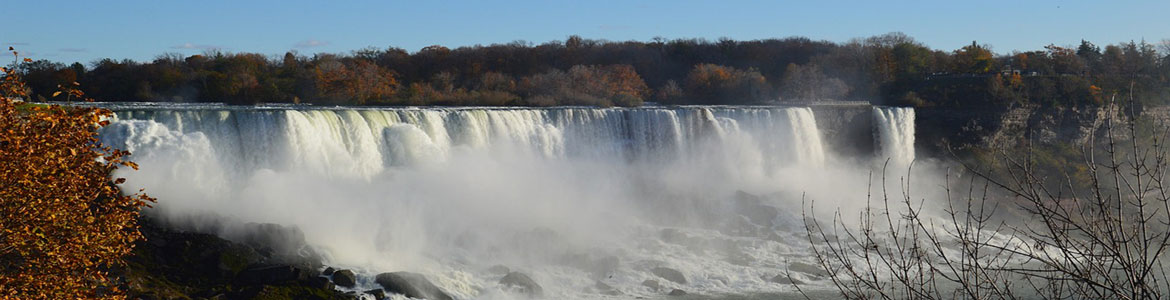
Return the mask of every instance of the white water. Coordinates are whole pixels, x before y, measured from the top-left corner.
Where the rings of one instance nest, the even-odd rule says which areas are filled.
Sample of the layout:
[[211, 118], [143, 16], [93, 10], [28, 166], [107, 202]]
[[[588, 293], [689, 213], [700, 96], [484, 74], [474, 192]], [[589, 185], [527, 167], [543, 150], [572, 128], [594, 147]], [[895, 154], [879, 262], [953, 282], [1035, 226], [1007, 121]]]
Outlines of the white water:
[[[311, 244], [327, 255], [327, 264], [354, 269], [365, 275], [404, 270], [423, 273], [457, 298], [510, 298], [495, 282], [503, 275], [485, 271], [494, 264], [526, 272], [543, 285], [549, 298], [603, 298], [589, 288], [599, 281], [615, 287], [629, 297], [662, 295], [639, 284], [655, 277], [647, 270], [661, 265], [686, 273], [687, 285], [657, 279], [664, 287], [711, 295], [792, 292], [792, 286], [767, 281], [795, 262], [810, 262], [800, 220], [802, 192], [826, 206], [853, 207], [864, 198], [866, 171], [827, 154], [811, 108], [705, 107], [616, 109], [563, 108], [545, 109], [329, 109], [307, 110], [161, 107], [157, 108], [121, 107], [112, 125], [102, 130], [103, 142], [132, 151], [142, 170], [119, 174], [161, 200], [151, 212], [179, 222], [199, 222], [215, 215], [217, 222], [264, 222], [300, 227]], [[913, 110], [874, 109], [883, 154], [908, 162], [913, 159]], [[738, 190], [770, 195], [763, 204], [779, 208], [780, 214], [764, 226], [748, 224], [732, 197]], [[682, 240], [662, 238], [664, 228], [674, 228], [688, 237]], [[617, 258], [616, 268], [595, 269], [601, 258]], [[361, 288], [374, 287], [367, 277]]]
[[915, 112], [913, 108], [893, 107], [873, 107], [874, 123], [877, 133], [879, 157], [889, 159], [891, 167], [902, 169], [910, 165], [915, 160], [915, 125]]

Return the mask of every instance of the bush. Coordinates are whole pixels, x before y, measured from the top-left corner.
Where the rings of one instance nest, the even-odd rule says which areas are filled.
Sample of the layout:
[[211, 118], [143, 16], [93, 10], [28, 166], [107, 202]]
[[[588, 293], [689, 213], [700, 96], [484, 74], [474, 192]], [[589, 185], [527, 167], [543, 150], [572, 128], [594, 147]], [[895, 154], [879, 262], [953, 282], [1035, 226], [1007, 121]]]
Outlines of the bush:
[[[125, 298], [108, 276], [107, 269], [122, 264], [124, 256], [131, 252], [134, 242], [141, 237], [136, 224], [141, 207], [154, 200], [143, 194], [123, 195], [118, 185], [125, 181], [120, 178], [112, 180], [108, 176], [119, 167], [137, 168], [132, 162], [121, 160], [130, 153], [103, 146], [98, 142], [96, 130], [109, 122], [104, 120], [110, 111], [95, 108], [50, 106], [21, 107], [14, 99], [26, 97], [22, 81], [13, 69], [4, 69], [4, 79], [0, 83], [0, 205], [0, 296], [24, 299]], [[72, 90], [75, 96], [81, 96], [80, 91]]]

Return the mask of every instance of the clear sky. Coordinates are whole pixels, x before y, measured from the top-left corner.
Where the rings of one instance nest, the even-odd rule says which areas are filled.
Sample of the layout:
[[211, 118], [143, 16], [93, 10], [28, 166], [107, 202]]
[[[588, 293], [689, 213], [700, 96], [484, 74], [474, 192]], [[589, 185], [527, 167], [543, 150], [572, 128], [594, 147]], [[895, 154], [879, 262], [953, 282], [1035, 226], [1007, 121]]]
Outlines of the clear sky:
[[322, 52], [341, 53], [368, 47], [399, 47], [413, 52], [434, 43], [450, 47], [511, 42], [517, 40], [541, 43], [575, 34], [591, 39], [647, 41], [655, 37], [716, 39], [724, 37], [741, 40], [796, 36], [839, 42], [896, 31], [903, 32], [935, 49], [952, 50], [975, 41], [992, 45], [997, 53], [1040, 49], [1047, 44], [1076, 45], [1082, 38], [1100, 45], [1146, 39], [1153, 44], [1170, 37], [1170, 0], [1078, 1], [1074, 0], [894, 1], [689, 1], [685, 0], [657, 1], [339, 1], [286, 0], [282, 1], [181, 1], [175, 0], [109, 1], [2, 0], [0, 6], [4, 21], [0, 25], [0, 45], [16, 47], [33, 58], [86, 63], [103, 57], [149, 60], [163, 53], [198, 54], [211, 47], [230, 52], [252, 52], [277, 55], [293, 49], [305, 55]]

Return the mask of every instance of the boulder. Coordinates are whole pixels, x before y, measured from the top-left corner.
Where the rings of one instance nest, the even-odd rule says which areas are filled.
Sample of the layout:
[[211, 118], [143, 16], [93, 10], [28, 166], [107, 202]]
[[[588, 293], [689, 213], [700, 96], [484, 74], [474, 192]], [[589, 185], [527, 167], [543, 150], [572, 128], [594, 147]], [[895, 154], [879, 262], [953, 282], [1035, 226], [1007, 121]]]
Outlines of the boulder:
[[246, 285], [275, 285], [298, 281], [307, 280], [309, 277], [309, 272], [300, 268], [288, 265], [257, 265], [248, 268], [240, 272], [236, 277], [236, 282]]
[[331, 267], [327, 267], [326, 269], [322, 271], [322, 275], [327, 275], [325, 276], [332, 275], [335, 271], [335, 269]]
[[416, 298], [432, 300], [453, 300], [453, 298], [432, 283], [423, 275], [415, 273], [405, 272], [381, 273], [375, 277], [375, 282], [382, 286], [385, 290], [391, 293], [400, 294], [412, 298]]
[[595, 278], [602, 278], [616, 271], [620, 265], [620, 260], [617, 256], [597, 253], [580, 253], [563, 256], [561, 260], [566, 265], [579, 269], [588, 273]]
[[648, 279], [644, 281], [643, 280], [642, 285], [647, 287], [655, 291], [659, 290], [661, 287], [660, 283], [656, 280], [650, 279]]
[[804, 283], [800, 281], [781, 274], [782, 275], [777, 275], [771, 278], [770, 281], [775, 283], [784, 284], [802, 284]]
[[679, 271], [671, 268], [663, 267], [655, 267], [650, 272], [659, 277], [676, 283], [683, 284], [687, 283], [685, 276]]
[[522, 293], [534, 296], [539, 296], [543, 294], [543, 288], [527, 275], [519, 272], [512, 272], [500, 279], [499, 284], [510, 287], [517, 288]]
[[372, 289], [374, 290], [369, 290], [364, 292], [364, 293], [372, 296], [374, 300], [382, 300], [387, 298], [387, 297], [384, 290], [380, 289]]
[[511, 272], [510, 268], [506, 266], [502, 265], [495, 265], [487, 269], [488, 272], [494, 274], [507, 274]]
[[663, 242], [675, 244], [683, 244], [687, 242], [688, 236], [677, 229], [673, 228], [667, 228], [660, 231], [660, 238]]
[[674, 289], [667, 294], [670, 296], [684, 296], [688, 293], [680, 289]]
[[308, 267], [315, 270], [319, 269], [322, 260], [320, 254], [307, 245], [304, 234], [299, 228], [268, 223], [249, 223], [244, 225], [237, 237], [242, 243], [251, 247], [261, 254], [270, 258], [274, 262]]
[[593, 287], [596, 292], [600, 294], [612, 296], [618, 296], [623, 294], [622, 292], [611, 286], [602, 282], [598, 281]]
[[798, 272], [812, 275], [824, 277], [829, 275], [829, 273], [819, 266], [814, 265], [805, 263], [796, 262], [790, 264], [787, 268], [791, 271]]
[[332, 276], [333, 282], [339, 286], [350, 288], [354, 287], [356, 284], [356, 277], [353, 271], [345, 269], [334, 272]]
[[304, 284], [309, 287], [318, 289], [331, 290], [335, 289], [334, 283], [330, 282], [329, 278], [323, 277], [312, 277]]

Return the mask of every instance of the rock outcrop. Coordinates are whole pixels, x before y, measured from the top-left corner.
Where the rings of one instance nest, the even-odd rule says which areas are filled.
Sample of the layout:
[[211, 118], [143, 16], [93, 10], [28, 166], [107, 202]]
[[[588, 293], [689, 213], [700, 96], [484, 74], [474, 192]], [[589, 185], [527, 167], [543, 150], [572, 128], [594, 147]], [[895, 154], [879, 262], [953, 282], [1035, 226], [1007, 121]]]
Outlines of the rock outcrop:
[[431, 282], [424, 275], [415, 273], [405, 272], [381, 273], [375, 277], [375, 282], [382, 286], [387, 292], [404, 295], [411, 298], [415, 298], [433, 300], [453, 300], [453, 298]]

